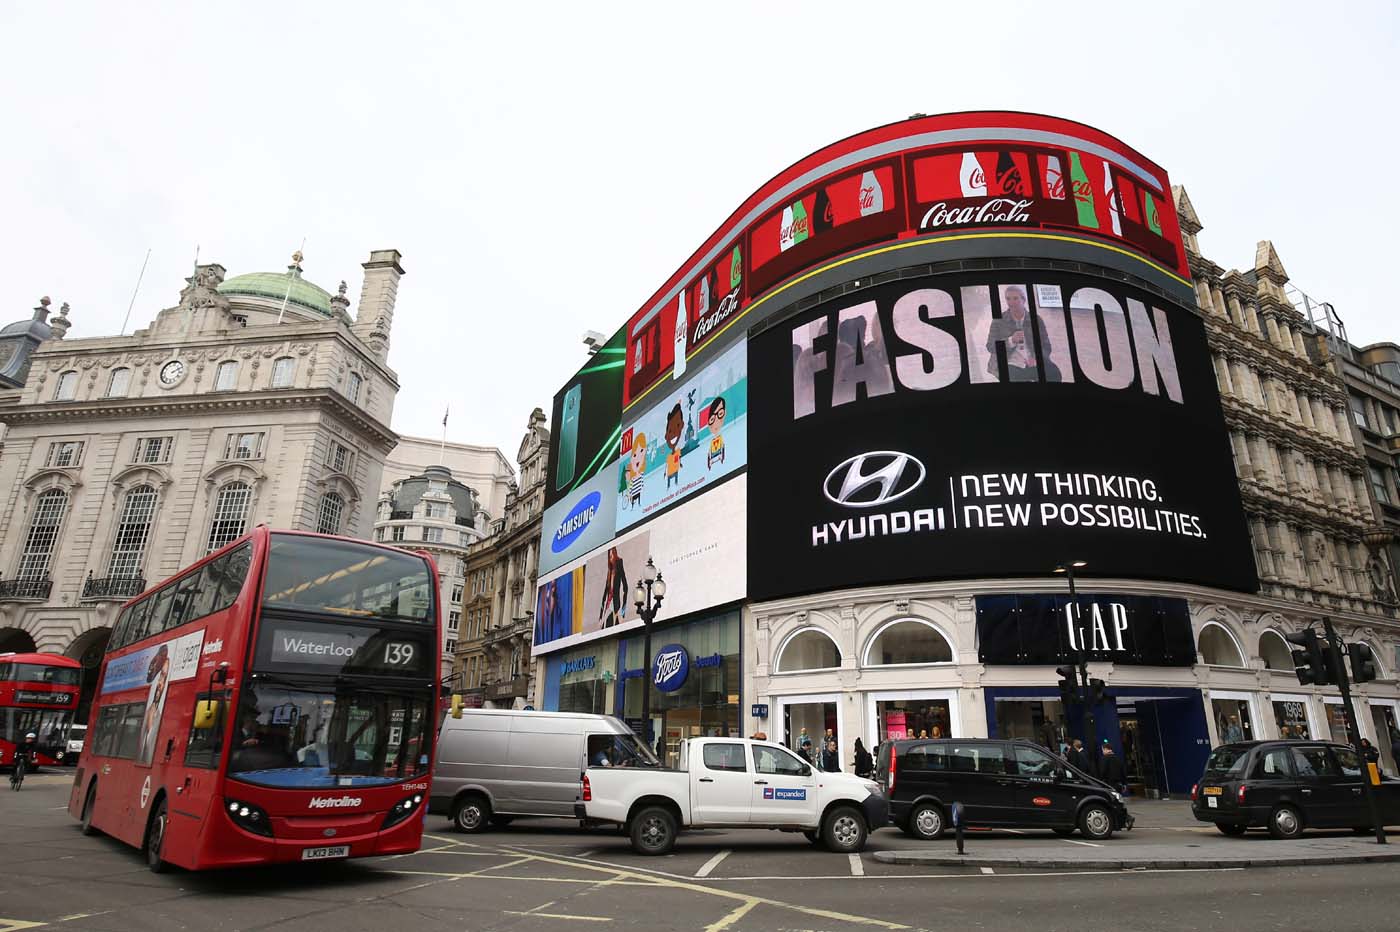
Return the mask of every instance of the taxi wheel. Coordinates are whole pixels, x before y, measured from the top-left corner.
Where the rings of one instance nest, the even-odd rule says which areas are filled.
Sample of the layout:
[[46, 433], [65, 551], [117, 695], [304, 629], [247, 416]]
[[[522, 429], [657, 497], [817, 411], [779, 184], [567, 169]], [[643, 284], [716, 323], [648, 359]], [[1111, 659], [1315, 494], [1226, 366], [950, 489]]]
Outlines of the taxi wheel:
[[1291, 839], [1300, 836], [1303, 829], [1303, 818], [1298, 810], [1290, 806], [1280, 806], [1271, 813], [1268, 823], [1269, 834], [1276, 839]]
[[86, 793], [80, 819], [80, 833], [86, 836], [91, 836], [99, 834], [99, 830], [94, 827], [92, 822], [96, 799], [96, 780], [90, 784]]
[[1096, 803], [1092, 803], [1084, 808], [1081, 814], [1079, 824], [1082, 834], [1087, 838], [1098, 840], [1111, 838], [1114, 832], [1113, 819], [1111, 814], [1104, 805]]
[[162, 858], [163, 846], [167, 828], [168, 812], [166, 803], [163, 798], [153, 812], [147, 830], [144, 851], [148, 868], [154, 873], [165, 873], [170, 865]]
[[1216, 823], [1216, 827], [1222, 834], [1233, 837], [1239, 837], [1245, 835], [1247, 827], [1243, 825], [1224, 823]]

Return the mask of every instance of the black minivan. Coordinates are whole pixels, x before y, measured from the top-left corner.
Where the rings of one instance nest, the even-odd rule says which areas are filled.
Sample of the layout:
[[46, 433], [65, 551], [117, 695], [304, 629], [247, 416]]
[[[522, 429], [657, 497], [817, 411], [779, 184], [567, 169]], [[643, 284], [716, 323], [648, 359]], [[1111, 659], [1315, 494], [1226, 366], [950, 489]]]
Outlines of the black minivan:
[[[1339, 744], [1302, 739], [1231, 743], [1213, 749], [1200, 780], [1192, 789], [1192, 810], [1198, 821], [1211, 822], [1225, 835], [1242, 836], [1250, 826], [1264, 826], [1275, 839], [1295, 838], [1306, 828], [1350, 828], [1359, 833], [1369, 831], [1372, 821], [1364, 792], [1365, 770], [1354, 748]], [[1384, 778], [1374, 789], [1381, 818], [1386, 825], [1400, 824], [1400, 782]]]
[[961, 803], [965, 826], [1044, 828], [1066, 836], [1078, 829], [1088, 838], [1107, 839], [1117, 830], [1130, 830], [1134, 822], [1119, 794], [1106, 784], [1073, 768], [1064, 760], [1030, 741], [969, 738], [965, 739], [895, 740], [880, 745], [877, 778], [888, 798], [891, 822], [913, 837], [936, 840], [949, 825], [953, 803]]

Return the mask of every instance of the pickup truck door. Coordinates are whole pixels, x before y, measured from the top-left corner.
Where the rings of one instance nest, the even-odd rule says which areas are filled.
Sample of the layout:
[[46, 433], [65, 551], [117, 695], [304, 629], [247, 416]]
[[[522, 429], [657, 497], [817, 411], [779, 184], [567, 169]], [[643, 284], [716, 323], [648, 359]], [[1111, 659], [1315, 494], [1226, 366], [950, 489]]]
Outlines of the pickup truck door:
[[818, 821], [817, 778], [809, 765], [781, 747], [755, 744], [752, 748], [754, 769], [751, 810], [749, 821], [761, 824], [816, 826]]
[[749, 821], [750, 798], [755, 778], [749, 768], [743, 743], [712, 740], [702, 742], [697, 755], [692, 747], [688, 760], [691, 777], [691, 825], [737, 824]]

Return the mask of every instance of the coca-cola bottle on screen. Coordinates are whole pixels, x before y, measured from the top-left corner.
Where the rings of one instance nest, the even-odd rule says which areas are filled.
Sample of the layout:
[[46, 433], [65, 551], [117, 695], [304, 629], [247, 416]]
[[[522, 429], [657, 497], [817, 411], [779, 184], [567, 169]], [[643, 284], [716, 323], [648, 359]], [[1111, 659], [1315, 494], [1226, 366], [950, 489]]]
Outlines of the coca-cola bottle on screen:
[[784, 208], [780, 222], [780, 251], [784, 252], [790, 249], [794, 243], [793, 236], [793, 231], [794, 218], [792, 204]]
[[673, 378], [680, 379], [684, 374], [686, 367], [686, 354], [688, 342], [688, 325], [689, 321], [685, 303], [685, 292], [682, 291], [678, 299], [674, 336], [674, 349]]
[[860, 200], [860, 215], [864, 217], [883, 212], [884, 208], [884, 192], [874, 171], [868, 169], [862, 176], [859, 196]]
[[826, 187], [819, 188], [816, 195], [812, 219], [813, 233], [819, 233], [832, 229], [835, 224], [834, 212], [830, 196]]
[[1121, 206], [1114, 184], [1111, 169], [1106, 159], [1103, 163], [1104, 185], [1104, 192], [1113, 233], [1119, 236], [1123, 235], [1120, 220]]
[[1079, 152], [1069, 152], [1071, 185], [1076, 205], [1078, 221], [1084, 227], [1098, 229], [1099, 225], [1095, 207], [1093, 188], [1082, 165]]
[[710, 311], [711, 303], [710, 274], [709, 270], [701, 276], [697, 289], [696, 316], [697, 321]]
[[803, 201], [799, 199], [792, 204], [793, 222], [792, 243], [795, 245], [806, 240], [811, 234], [810, 221]]
[[742, 255], [740, 246], [736, 245], [733, 250], [730, 262], [730, 289], [738, 288], [742, 280]]
[[960, 184], [963, 197], [985, 197], [987, 193], [986, 181], [984, 169], [973, 152], [964, 152], [959, 175]]
[[1158, 210], [1155, 198], [1148, 191], [1143, 191], [1144, 207], [1144, 217], [1147, 227], [1154, 233], [1161, 236], [1162, 232]]
[[1062, 201], [1065, 197], [1065, 187], [1061, 164], [1058, 156], [1041, 156], [1041, 162], [1043, 169], [1043, 185], [1046, 197]]

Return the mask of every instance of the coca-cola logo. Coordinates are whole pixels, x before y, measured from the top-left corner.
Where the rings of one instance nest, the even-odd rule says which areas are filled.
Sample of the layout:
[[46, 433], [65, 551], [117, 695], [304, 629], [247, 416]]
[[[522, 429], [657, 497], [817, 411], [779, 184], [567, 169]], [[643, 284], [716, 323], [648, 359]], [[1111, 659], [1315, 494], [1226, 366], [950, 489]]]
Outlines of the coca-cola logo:
[[804, 238], [808, 235], [809, 229], [809, 222], [807, 218], [796, 219], [791, 225], [782, 227], [780, 231], [780, 238], [784, 241]]
[[1093, 198], [1093, 191], [1091, 185], [1087, 180], [1074, 180], [1072, 183], [1072, 188], [1076, 201], [1092, 202]]
[[993, 198], [979, 206], [949, 207], [946, 202], [941, 201], [930, 207], [920, 222], [920, 229], [934, 229], [940, 227], [980, 223], [1030, 223], [1030, 208], [1033, 202], [1027, 199]]
[[859, 200], [861, 210], [867, 210], [873, 207], [875, 202], [876, 190], [873, 186], [865, 186], [860, 189]]
[[1047, 167], [1045, 173], [1045, 178], [1046, 186], [1049, 196], [1056, 199], [1063, 199], [1065, 194], [1064, 181], [1061, 173], [1057, 167]]
[[698, 346], [701, 339], [710, 333], [739, 308], [739, 289], [735, 288], [720, 301], [714, 311], [701, 319], [696, 325], [691, 342], [691, 346]]
[[965, 187], [970, 189], [981, 188], [985, 188], [986, 184], [986, 179], [984, 170], [979, 167], [974, 169], [968, 176], [965, 183]]

